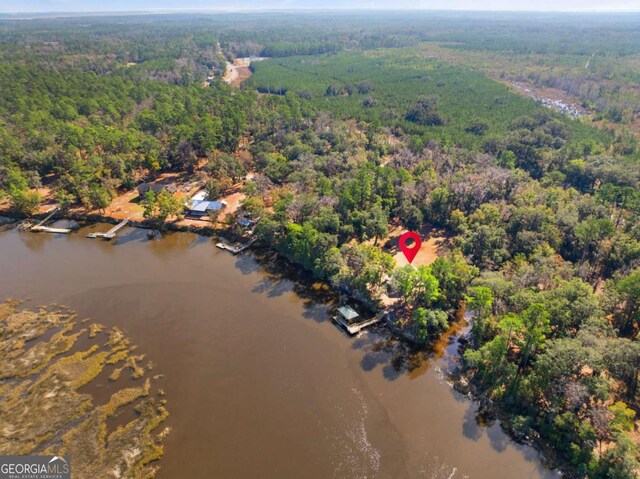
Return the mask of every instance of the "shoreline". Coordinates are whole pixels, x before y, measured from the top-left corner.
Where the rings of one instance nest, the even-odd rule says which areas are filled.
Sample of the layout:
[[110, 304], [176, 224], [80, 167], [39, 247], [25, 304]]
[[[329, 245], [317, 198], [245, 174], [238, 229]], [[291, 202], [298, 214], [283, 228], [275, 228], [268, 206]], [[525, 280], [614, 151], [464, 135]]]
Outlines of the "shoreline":
[[[73, 257], [82, 250], [82, 257], [94, 257], [98, 266], [106, 265], [109, 271], [119, 270], [119, 266], [140, 259], [140, 265], [155, 264], [159, 261], [170, 260], [165, 265], [187, 264], [187, 269], [179, 269], [181, 275], [190, 279], [185, 283], [181, 277], [175, 278], [168, 267], [159, 266], [158, 270], [165, 271], [165, 278], [160, 280], [158, 289], [148, 288], [148, 278], [160, 279], [155, 276], [155, 271], [144, 268], [145, 274], [131, 278], [130, 283], [118, 290], [114, 290], [107, 300], [103, 288], [95, 290], [96, 284], [83, 278], [76, 278], [70, 281], [73, 286], [69, 290], [73, 297], [62, 298], [55, 292], [47, 304], [57, 298], [80, 311], [81, 317], [91, 317], [99, 321], [103, 319], [95, 316], [94, 312], [102, 308], [98, 307], [104, 299], [109, 305], [109, 310], [106, 314], [115, 321], [121, 321], [111, 308], [123, 311], [129, 311], [128, 301], [147, 291], [151, 294], [167, 297], [161, 293], [171, 292], [179, 302], [183, 291], [192, 290], [192, 286], [188, 284], [193, 277], [201, 286], [197, 291], [206, 291], [216, 284], [232, 285], [233, 290], [237, 284], [246, 285], [246, 291], [253, 290], [256, 285], [264, 285], [265, 279], [270, 283], [267, 287], [255, 292], [259, 301], [254, 308], [259, 313], [273, 310], [260, 306], [263, 300], [287, 307], [293, 303], [293, 309], [297, 314], [280, 314], [281, 310], [277, 307], [273, 312], [273, 325], [259, 319], [256, 322], [271, 330], [270, 337], [276, 340], [282, 334], [291, 340], [291, 344], [296, 344], [301, 346], [281, 354], [288, 357], [291, 351], [309, 359], [310, 365], [318, 364], [305, 347], [298, 340], [307, 338], [313, 345], [317, 344], [319, 353], [326, 352], [327, 341], [349, 356], [344, 357], [340, 355], [333, 356], [333, 363], [328, 364], [342, 368], [346, 363], [357, 372], [358, 377], [370, 378], [356, 384], [357, 388], [366, 383], [373, 387], [379, 384], [386, 389], [381, 390], [376, 387], [374, 391], [383, 391], [390, 402], [375, 402], [382, 410], [390, 405], [395, 410], [404, 411], [406, 407], [430, 409], [428, 400], [422, 401], [422, 394], [430, 394], [432, 389], [437, 388], [436, 401], [441, 404], [445, 401], [443, 408], [453, 407], [452, 419], [463, 424], [465, 419], [463, 412], [470, 408], [475, 408], [475, 403], [470, 402], [453, 391], [445, 373], [450, 369], [448, 359], [441, 360], [429, 350], [425, 353], [411, 351], [401, 342], [392, 337], [383, 326], [372, 330], [358, 338], [348, 337], [331, 322], [328, 309], [332, 307], [332, 299], [338, 299], [336, 294], [312, 279], [311, 274], [303, 278], [298, 278], [292, 264], [285, 261], [268, 248], [253, 251], [238, 260], [245, 265], [239, 268], [235, 258], [219, 254], [207, 240], [189, 234], [181, 235], [166, 234], [164, 241], [148, 242], [143, 237], [145, 232], [127, 228], [120, 238], [122, 245], [114, 249], [114, 245], [83, 241], [88, 228], [84, 227], [72, 237], [37, 237], [21, 234], [14, 228], [8, 230], [3, 239], [5, 243], [13, 247], [5, 252], [31, 250], [27, 245], [34, 239], [36, 244], [47, 245], [34, 251], [43, 263], [33, 263], [35, 268], [46, 267], [53, 264], [66, 263], [64, 276], [71, 272], [75, 277], [73, 265], [66, 261], [66, 257]], [[137, 309], [124, 314], [138, 319], [126, 319], [126, 330], [141, 347], [139, 353], [148, 352], [159, 360], [165, 360], [154, 352], [154, 347], [160, 348], [157, 337], [172, 337], [171, 333], [150, 335], [150, 343], [145, 343], [136, 338], [139, 334], [146, 337], [150, 318], [156, 319], [156, 309], [150, 310], [144, 305], [147, 301], [155, 305], [155, 298], [148, 296], [142, 306], [142, 316], [136, 313]], [[212, 312], [208, 306], [193, 306], [185, 310], [185, 316], [194, 317], [194, 312], [202, 315], [197, 323], [201, 325], [204, 331], [211, 331]], [[179, 325], [172, 318], [182, 314], [180, 305], [172, 300], [167, 300], [176, 306], [156, 326], [162, 328], [168, 324], [176, 325], [176, 330], [199, 327], [191, 323]], [[175, 398], [180, 385], [173, 382], [176, 375], [159, 363], [154, 369], [167, 373], [167, 377], [175, 386], [163, 387], [167, 392], [167, 398]], [[241, 332], [236, 329], [232, 316], [219, 316], [220, 324], [226, 323], [225, 328], [232, 338], [242, 339]], [[184, 404], [189, 405], [189, 400], [173, 406], [168, 425], [175, 426], [174, 420], [179, 420], [184, 411], [190, 411], [180, 406]], [[387, 391], [403, 391], [416, 393], [407, 397], [408, 406], [391, 399], [392, 395], [386, 395]], [[457, 351], [457, 337], [444, 342], [447, 358]], [[482, 446], [469, 445], [474, 453], [484, 450], [492, 451], [489, 440], [485, 436]], [[20, 282], [22, 290], [29, 291], [32, 287], [28, 284], [30, 273], [23, 270]], [[516, 449], [510, 449], [514, 463], [523, 464], [522, 454], [515, 444], [511, 443]], [[110, 280], [102, 285], [110, 287], [119, 283], [119, 273], [114, 273]], [[174, 441], [167, 451], [167, 456], [174, 457], [179, 451]], [[193, 348], [184, 346], [192, 343], [182, 341], [184, 337], [176, 336], [183, 350], [189, 352]], [[181, 289], [175, 290], [173, 284], [164, 286], [165, 280], [178, 281]], [[25, 295], [19, 297], [31, 299], [30, 304], [37, 305], [41, 300]], [[433, 417], [433, 412], [419, 411], [421, 418]], [[331, 376], [330, 370], [326, 370], [327, 363], [321, 360], [319, 367]], [[449, 434], [459, 438], [460, 433], [458, 428], [453, 428]], [[325, 306], [317, 307], [310, 303], [318, 300], [325, 302]], [[20, 264], [20, 255], [12, 254], [14, 263]], [[246, 298], [244, 290], [237, 292], [237, 298]], [[212, 304], [227, 300], [223, 290], [221, 300], [214, 300]], [[235, 279], [225, 279], [225, 274], [240, 278], [236, 284]], [[371, 363], [364, 358], [375, 361], [375, 372], [370, 369]], [[204, 335], [196, 336], [193, 332], [188, 335], [196, 341]], [[263, 341], [264, 335], [255, 335], [257, 342]], [[347, 387], [351, 387], [351, 373], [348, 373]], [[271, 341], [276, 350], [280, 351], [279, 343]], [[379, 443], [381, 451], [386, 450], [386, 443]], [[160, 465], [167, 472], [173, 467], [166, 467], [164, 462]], [[6, 284], [8, 291], [13, 290], [11, 281]], [[315, 385], [312, 375], [308, 375], [310, 384]], [[297, 282], [299, 286], [291, 287], [290, 280]], [[351, 389], [347, 389], [346, 396], [352, 398]], [[525, 463], [522, 468], [530, 471], [531, 467]], [[220, 339], [218, 333], [212, 333], [211, 337]], [[367, 430], [371, 434], [376, 434], [376, 428]], [[158, 248], [162, 248], [165, 254], [158, 255]], [[458, 465], [451, 460], [446, 463], [452, 466]], [[173, 352], [169, 357], [169, 363], [173, 363]], [[328, 414], [342, 420], [330, 410]], [[296, 299], [285, 297], [295, 293]], [[435, 441], [438, 442], [438, 433], [434, 432]], [[279, 377], [281, 373], [274, 369], [274, 374]], [[258, 261], [254, 261], [254, 253], [258, 254]], [[62, 291], [67, 291], [66, 279]], [[179, 461], [170, 458], [171, 465]], [[134, 298], [135, 309], [140, 306]], [[164, 342], [170, 345], [173, 339], [169, 339]], [[95, 225], [100, 229], [107, 229], [102, 225]], [[219, 265], [220, 270], [208, 266]], [[407, 430], [406, 434], [410, 437], [412, 430]], [[289, 329], [297, 333], [290, 336]], [[208, 283], [202, 282], [204, 278], [209, 278]], [[397, 373], [392, 368], [400, 366]], [[342, 360], [348, 358], [352, 359], [347, 363]], [[190, 256], [188, 261], [180, 258]], [[272, 295], [274, 291], [284, 294]], [[418, 383], [425, 386], [410, 386]], [[194, 245], [198, 245], [193, 250], [189, 247]], [[253, 277], [247, 279], [247, 272]], [[186, 303], [196, 303], [188, 299]], [[205, 346], [201, 349], [214, 349]], [[191, 360], [187, 358], [186, 362], [190, 364]], [[368, 382], [373, 377], [373, 384]], [[305, 311], [311, 314], [302, 315]], [[167, 244], [168, 248], [164, 248], [163, 244]], [[61, 259], [53, 259], [56, 255]], [[304, 279], [302, 283], [296, 279]], [[285, 322], [281, 316], [287, 317]], [[395, 378], [403, 378], [395, 382]], [[79, 290], [74, 289], [79, 284]], [[164, 305], [157, 308], [164, 309]], [[313, 335], [319, 339], [312, 339]], [[163, 352], [167, 348], [158, 350]], [[417, 464], [417, 460], [410, 464]], [[57, 251], [62, 253], [59, 257]]]
[[[539, 453], [542, 465], [551, 471], [558, 473], [560, 477], [570, 479], [581, 479], [583, 476], [576, 472], [575, 466], [565, 460], [550, 446], [542, 439], [538, 431], [531, 429], [532, 434], [528, 435], [519, 434], [513, 426], [513, 417], [490, 398], [481, 390], [479, 386], [469, 374], [467, 368], [459, 362], [456, 367], [451, 369], [448, 374], [453, 389], [467, 399], [477, 404], [477, 417], [482, 419], [482, 422], [488, 425], [496, 421], [499, 422], [501, 430], [515, 443], [532, 448]], [[456, 351], [457, 357], [462, 357], [463, 351]], [[466, 344], [460, 344], [458, 348], [464, 348]]]
[[[328, 282], [321, 280], [337, 297], [347, 298], [369, 313], [375, 314], [382, 314], [382, 318], [378, 324], [370, 326], [375, 330], [381, 330], [401, 341], [411, 348], [428, 350], [446, 334], [425, 344], [418, 341], [408, 332], [394, 324], [391, 316], [395, 309], [394, 306], [374, 305], [364, 302], [357, 296], [347, 291], [334, 288]], [[57, 211], [52, 217], [53, 222], [64, 220], [75, 221], [82, 225], [101, 223], [117, 225], [123, 219], [103, 214], [68, 211]], [[225, 230], [216, 228], [208, 223], [204, 227], [180, 224], [176, 221], [166, 222], [164, 226], [165, 230], [176, 232], [189, 232], [210, 238], [214, 241], [223, 242], [230, 242], [224, 236]], [[310, 274], [305, 269], [286, 258], [273, 249], [261, 247], [255, 238], [251, 238], [247, 243], [242, 246], [241, 250], [253, 249], [274, 254], [280, 260], [305, 275]], [[14, 224], [19, 225], [22, 221], [35, 220], [40, 220], [47, 217], [48, 212], [37, 213], [26, 219], [8, 215], [4, 212], [0, 212], [0, 226]], [[130, 219], [127, 226], [154, 231], [155, 229], [145, 221]], [[226, 248], [219, 248], [234, 255], [238, 254]], [[458, 323], [460, 319], [456, 319], [451, 322], [452, 326]]]
[[[558, 471], [564, 476], [572, 479], [576, 477], [567, 465], [538, 437], [521, 437], [512, 429], [510, 416], [499, 408], [483, 393], [479, 389], [467, 375], [465, 369], [459, 364], [444, 372], [451, 381], [451, 388], [466, 399], [478, 405], [478, 415], [491, 421], [498, 420], [501, 428], [510, 439], [519, 444], [530, 446], [540, 454], [542, 465], [552, 471]], [[468, 321], [464, 314], [451, 321], [449, 328], [438, 337], [425, 344], [418, 342], [406, 331], [395, 325], [389, 313], [393, 311], [393, 307], [378, 307], [374, 309], [346, 291], [338, 290], [325, 281], [321, 281], [336, 298], [347, 298], [373, 314], [385, 311], [380, 323], [372, 326], [369, 330], [377, 334], [385, 335], [398, 341], [410, 351], [420, 351], [427, 352], [435, 358], [440, 358], [444, 353], [438, 346], [457, 339], [458, 343], [465, 338], [463, 327]], [[288, 268], [301, 272], [292, 281], [301, 281], [305, 283], [312, 281], [309, 272], [272, 249], [258, 246], [257, 249], [253, 244], [249, 246], [257, 253], [256, 260], [262, 269], [266, 268], [267, 255], [274, 257]], [[91, 214], [68, 212], [57, 212], [53, 217], [54, 221], [69, 220], [78, 222], [84, 226], [97, 223], [118, 224], [121, 219], [105, 215], [90, 213]], [[169, 221], [165, 226], [166, 230], [174, 232], [188, 232], [218, 240], [222, 239], [223, 231], [210, 226], [200, 227], [189, 225], [181, 225]], [[28, 218], [0, 215], [0, 226], [16, 225]], [[131, 220], [128, 225], [135, 228], [153, 230], [145, 221]], [[348, 338], [357, 338], [361, 333], [351, 336], [336, 324], [336, 328]], [[464, 344], [459, 344], [454, 354], [458, 358], [463, 357], [459, 348]], [[47, 213], [38, 213], [30, 219], [43, 219]], [[411, 369], [406, 367], [405, 373], [410, 373]]]
[[[70, 220], [82, 223], [105, 223], [115, 225], [123, 221], [122, 219], [107, 215], [96, 213], [84, 213], [69, 211], [64, 212], [57, 212], [52, 216], [52, 220], [56, 221], [65, 220]], [[221, 231], [210, 225], [200, 227], [193, 225], [180, 225], [175, 221], [165, 223], [165, 229], [172, 231], [185, 232], [191, 232], [210, 237], [218, 235]], [[7, 224], [17, 223], [30, 220], [40, 220], [46, 217], [49, 213], [38, 213], [28, 218], [23, 218], [9, 215], [4, 212], [0, 212], [0, 225]], [[154, 230], [154, 228], [147, 224], [145, 220], [129, 219], [128, 226], [144, 229]]]

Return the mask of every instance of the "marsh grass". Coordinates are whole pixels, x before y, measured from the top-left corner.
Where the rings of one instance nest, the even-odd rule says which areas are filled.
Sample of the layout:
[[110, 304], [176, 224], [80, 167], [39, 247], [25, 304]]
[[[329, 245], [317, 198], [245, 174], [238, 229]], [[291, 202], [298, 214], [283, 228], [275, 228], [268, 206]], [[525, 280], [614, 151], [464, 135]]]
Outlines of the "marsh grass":
[[[41, 308], [37, 311], [19, 309], [19, 302], [0, 303], [0, 454], [51, 454], [72, 456], [74, 477], [109, 478], [117, 477], [138, 478], [154, 478], [158, 468], [157, 461], [164, 453], [162, 442], [170, 430], [156, 431], [168, 416], [164, 399], [157, 401], [152, 392], [159, 393], [152, 385], [161, 375], [142, 379], [147, 371], [139, 365], [144, 359], [144, 355], [132, 355], [133, 348], [122, 331], [116, 328], [106, 331], [103, 326], [91, 324], [76, 331], [77, 323], [74, 315], [59, 309]], [[78, 392], [79, 388], [90, 386], [107, 366], [119, 364], [114, 371], [130, 368], [134, 387], [117, 387], [105, 405], [96, 404], [92, 394]], [[128, 407], [135, 409], [136, 417], [109, 433], [106, 421]]]

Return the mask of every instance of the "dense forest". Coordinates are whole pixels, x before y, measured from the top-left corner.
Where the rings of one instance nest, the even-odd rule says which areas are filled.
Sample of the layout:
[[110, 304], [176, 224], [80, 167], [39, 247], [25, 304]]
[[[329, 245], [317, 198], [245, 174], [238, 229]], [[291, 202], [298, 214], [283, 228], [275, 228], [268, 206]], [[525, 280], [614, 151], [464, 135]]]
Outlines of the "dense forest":
[[[257, 220], [254, 231], [261, 244], [375, 309], [383, 293], [397, 299], [397, 324], [415, 343], [427, 345], [445, 331], [463, 304], [474, 315], [461, 367], [475, 394], [502, 416], [503, 423], [518, 440], [536, 442], [569, 477], [612, 478], [638, 477], [640, 448], [637, 432], [640, 307], [640, 161], [637, 146], [640, 16], [562, 16], [557, 20], [535, 15], [357, 15], [346, 13], [298, 16], [293, 29], [290, 14], [246, 15], [202, 15], [0, 20], [0, 197], [17, 216], [37, 213], [45, 187], [62, 208], [82, 206], [88, 211], [104, 209], [115, 197], [162, 172], [179, 172], [205, 179], [208, 191], [219, 193], [251, 171], [253, 178], [244, 185], [243, 213]], [[392, 227], [417, 230], [434, 225], [450, 236], [449, 249], [430, 265], [399, 268], [383, 245]], [[585, 115], [574, 119], [517, 93], [501, 80], [522, 74], [533, 85], [554, 85], [583, 104]], [[227, 60], [239, 56], [275, 57], [253, 65], [254, 75], [239, 90], [215, 78], [206, 89], [201, 85], [208, 73], [223, 71]], [[169, 203], [164, 216], [179, 212]], [[591, 57], [593, 70], [583, 67]]]

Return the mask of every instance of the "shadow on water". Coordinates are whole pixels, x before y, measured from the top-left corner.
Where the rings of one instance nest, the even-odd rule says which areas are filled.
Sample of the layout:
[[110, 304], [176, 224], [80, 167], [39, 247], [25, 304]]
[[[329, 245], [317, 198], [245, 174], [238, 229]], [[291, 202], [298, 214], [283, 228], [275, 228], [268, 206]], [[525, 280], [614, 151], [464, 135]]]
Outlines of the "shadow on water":
[[317, 280], [309, 273], [281, 258], [277, 254], [258, 250], [249, 254], [241, 254], [236, 257], [236, 267], [244, 275], [260, 272], [262, 277], [252, 291], [270, 297], [277, 297], [293, 291], [303, 302], [304, 311], [302, 315], [305, 319], [310, 319], [318, 323], [322, 323], [330, 319], [330, 312], [339, 302], [339, 295], [332, 290], [327, 284]]
[[148, 243], [156, 252], [161, 253], [165, 252], [169, 254], [176, 250], [186, 250], [193, 249], [201, 245], [210, 243], [212, 239], [206, 236], [195, 234], [185, 234], [181, 232], [169, 231], [165, 231], [158, 237], [152, 236], [155, 230], [150, 229], [134, 228], [127, 228], [115, 238], [110, 243], [116, 246], [120, 246], [135, 242], [144, 243]]
[[382, 374], [385, 379], [391, 381], [395, 380], [407, 371], [403, 367], [404, 359], [406, 355], [406, 351], [402, 344], [392, 337], [373, 333], [365, 333], [357, 337], [352, 344], [352, 348], [363, 352], [363, 356], [360, 362], [360, 366], [364, 371], [369, 372], [373, 371], [378, 368], [381, 368]]
[[464, 311], [462, 310], [456, 314], [457, 318], [445, 332], [433, 343], [420, 347], [399, 339], [382, 327], [374, 327], [369, 331], [360, 335], [353, 341], [352, 348], [360, 350], [364, 353], [361, 363], [362, 370], [369, 372], [380, 367], [383, 375], [387, 380], [393, 381], [405, 374], [411, 379], [419, 378], [427, 372], [436, 360], [444, 359], [444, 369], [451, 371], [457, 363], [459, 340], [465, 334], [468, 324], [464, 318]]
[[501, 452], [505, 451], [510, 443], [509, 437], [505, 434], [503, 432], [499, 426], [499, 424], [496, 424], [492, 427], [487, 427], [487, 434], [490, 440], [491, 445], [496, 451]]
[[188, 249], [192, 249], [198, 246], [209, 243], [213, 240], [209, 237], [200, 235], [195, 235], [194, 239], [191, 242], [188, 246]]
[[249, 275], [257, 272], [261, 270], [260, 264], [256, 260], [253, 254], [247, 253], [237, 255], [235, 265], [239, 272], [244, 275]]
[[126, 228], [113, 240], [110, 242], [115, 246], [119, 246], [134, 242], [145, 242], [150, 241], [147, 235], [150, 230], [139, 228], [135, 228]]
[[478, 413], [477, 409], [471, 405], [470, 406], [465, 413], [462, 427], [462, 431], [464, 436], [475, 441], [479, 440], [482, 437], [486, 423], [483, 424], [482, 418]]
[[20, 238], [25, 246], [32, 251], [40, 251], [44, 248], [46, 241], [46, 234], [44, 233], [20, 232]]
[[[447, 366], [453, 366], [457, 352], [457, 338], [463, 333], [468, 324], [464, 319], [464, 311], [460, 311], [457, 319], [445, 333], [435, 342], [425, 347], [416, 347], [398, 339], [392, 335], [383, 327], [374, 327], [352, 339], [342, 328], [336, 325], [336, 331], [352, 342], [351, 348], [362, 351], [361, 368], [368, 373], [379, 369], [386, 380], [393, 381], [406, 374], [412, 379], [418, 378], [427, 372], [434, 361], [446, 355]], [[303, 301], [304, 307], [303, 317], [319, 323], [327, 322], [334, 315], [336, 307], [346, 302], [353, 303], [342, 297], [327, 284], [314, 278], [310, 273], [294, 265], [272, 252], [257, 250], [249, 254], [241, 254], [236, 257], [236, 267], [243, 274], [251, 274], [259, 271], [263, 276], [252, 291], [272, 298], [292, 291]]]
[[471, 402], [464, 415], [464, 420], [462, 426], [462, 432], [465, 437], [476, 442], [486, 434], [492, 448], [498, 452], [502, 452], [506, 451], [508, 446], [513, 446], [514, 444], [502, 430], [500, 422], [491, 414], [478, 408], [477, 404]]
[[469, 401], [468, 398], [458, 393], [452, 387], [451, 392], [457, 400], [467, 402], [468, 406], [465, 412], [462, 427], [462, 432], [465, 437], [476, 442], [486, 435], [492, 449], [499, 453], [505, 452], [510, 448], [515, 448], [521, 453], [526, 461], [536, 464], [536, 470], [542, 477], [557, 478], [562, 476], [556, 471], [550, 470], [541, 459], [540, 455], [535, 448], [513, 441], [509, 436], [502, 428], [500, 421], [489, 411], [481, 409], [476, 402]]

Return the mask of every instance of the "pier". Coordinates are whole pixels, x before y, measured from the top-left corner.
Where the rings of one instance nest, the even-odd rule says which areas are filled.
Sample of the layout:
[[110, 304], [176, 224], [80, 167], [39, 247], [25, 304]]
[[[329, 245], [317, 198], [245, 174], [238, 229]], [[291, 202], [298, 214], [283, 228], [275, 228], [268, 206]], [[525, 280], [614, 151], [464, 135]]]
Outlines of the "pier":
[[341, 326], [351, 335], [355, 335], [364, 329], [368, 327], [381, 321], [386, 314], [386, 310], [385, 310], [378, 313], [375, 317], [365, 321], [357, 322], [350, 323], [341, 316], [336, 316], [333, 318], [335, 322]]
[[87, 234], [87, 238], [102, 238], [106, 240], [110, 240], [114, 238], [120, 230], [126, 226], [130, 220], [130, 218], [126, 218], [105, 233], [96, 232]]
[[31, 228], [31, 231], [36, 232], [46, 232], [50, 233], [67, 234], [71, 233], [72, 230], [68, 228], [59, 228], [43, 226], [35, 226]]
[[72, 230], [68, 228], [56, 228], [46, 226], [47, 221], [48, 223], [59, 209], [56, 207], [49, 211], [47, 216], [37, 224], [30, 227], [28, 231], [37, 232], [43, 232], [63, 234], [69, 234]]
[[247, 249], [255, 242], [255, 238], [253, 238], [246, 243], [235, 246], [230, 244], [223, 241], [217, 243], [216, 246], [221, 249], [228, 251], [234, 255], [236, 255], [242, 252]]

